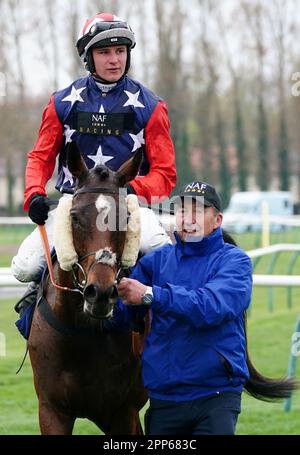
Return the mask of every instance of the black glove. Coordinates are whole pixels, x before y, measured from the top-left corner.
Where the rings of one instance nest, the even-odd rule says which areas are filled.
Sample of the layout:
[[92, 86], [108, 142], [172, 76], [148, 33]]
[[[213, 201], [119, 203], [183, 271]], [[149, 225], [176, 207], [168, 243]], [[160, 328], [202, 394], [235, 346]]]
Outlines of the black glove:
[[49, 208], [50, 208], [49, 200], [46, 196], [38, 194], [35, 194], [31, 199], [30, 201], [28, 215], [29, 213], [29, 216], [33, 222], [39, 225], [44, 225], [48, 217]]
[[136, 193], [134, 189], [130, 184], [126, 184], [125, 187], [127, 191], [127, 195], [132, 194], [136, 194]]

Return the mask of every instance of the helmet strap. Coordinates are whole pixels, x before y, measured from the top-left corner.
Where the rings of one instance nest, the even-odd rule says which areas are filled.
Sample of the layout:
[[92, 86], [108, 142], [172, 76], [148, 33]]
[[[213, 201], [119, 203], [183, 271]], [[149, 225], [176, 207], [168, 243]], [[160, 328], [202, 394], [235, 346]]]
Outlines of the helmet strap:
[[[87, 53], [86, 57], [85, 66], [88, 71], [92, 74], [95, 79], [101, 83], [108, 84], [112, 84], [116, 82], [113, 82], [107, 81], [100, 76], [96, 73], [96, 69], [94, 64], [94, 60], [92, 55], [92, 51], [90, 48]], [[124, 78], [128, 72], [130, 68], [131, 60], [131, 50], [129, 46], [127, 46], [127, 59], [124, 73], [121, 77], [117, 82], [118, 82]]]

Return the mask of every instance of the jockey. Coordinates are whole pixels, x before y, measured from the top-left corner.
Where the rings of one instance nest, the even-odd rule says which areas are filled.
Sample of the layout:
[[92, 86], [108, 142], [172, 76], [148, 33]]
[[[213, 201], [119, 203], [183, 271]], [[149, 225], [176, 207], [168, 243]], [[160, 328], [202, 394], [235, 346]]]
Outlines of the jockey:
[[[44, 111], [40, 128], [35, 146], [28, 154], [24, 200], [24, 208], [33, 222], [46, 227], [51, 248], [53, 218], [51, 214], [45, 187], [52, 176], [58, 156], [58, 175], [55, 188], [62, 193], [71, 194], [76, 184], [76, 180], [71, 174], [66, 165], [66, 152], [68, 143], [75, 141], [88, 168], [103, 164], [115, 171], [134, 154], [138, 148], [144, 147], [144, 159], [138, 176], [127, 184], [127, 193], [135, 194], [145, 202], [154, 203], [169, 196], [176, 183], [174, 148], [169, 132], [170, 125], [166, 103], [147, 88], [127, 75], [130, 65], [131, 51], [135, 46], [135, 36], [129, 25], [112, 14], [99, 13], [84, 23], [76, 44], [77, 50], [89, 74], [85, 77], [76, 80], [66, 88], [54, 93]], [[21, 282], [39, 281], [45, 261], [38, 230], [35, 230], [21, 245], [17, 254], [12, 261], [12, 273]], [[149, 217], [149, 223], [144, 219], [148, 231], [142, 240], [145, 252], [170, 240], [150, 210], [144, 210], [143, 217]]]

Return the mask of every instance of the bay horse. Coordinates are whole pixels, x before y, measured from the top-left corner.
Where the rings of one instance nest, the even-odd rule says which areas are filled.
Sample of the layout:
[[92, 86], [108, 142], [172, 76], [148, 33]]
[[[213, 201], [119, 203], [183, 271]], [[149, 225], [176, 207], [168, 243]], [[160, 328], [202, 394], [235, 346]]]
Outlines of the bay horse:
[[[82, 292], [70, 292], [57, 289], [48, 281], [44, 287], [43, 304], [38, 305], [34, 313], [28, 344], [30, 358], [34, 376], [34, 384], [38, 398], [40, 430], [42, 434], [65, 435], [72, 434], [75, 418], [86, 418], [93, 422], [106, 434], [141, 434], [142, 430], [139, 418], [139, 410], [144, 406], [148, 397], [141, 380], [140, 359], [133, 354], [130, 329], [118, 330], [105, 329], [103, 322], [110, 317], [118, 298], [115, 282], [125, 241], [126, 231], [118, 226], [116, 231], [99, 231], [96, 224], [100, 209], [99, 197], [103, 199], [110, 197], [127, 212], [125, 196], [119, 198], [119, 190], [137, 174], [143, 154], [138, 151], [131, 159], [122, 165], [118, 172], [114, 172], [101, 165], [88, 170], [76, 145], [71, 142], [67, 157], [67, 166], [73, 176], [77, 178], [78, 184], [75, 194], [72, 199], [71, 224], [74, 246], [78, 259], [76, 272], [63, 270], [57, 261], [54, 266], [54, 273], [60, 286], [72, 289], [77, 284], [82, 283]], [[99, 250], [107, 260], [99, 260]]]

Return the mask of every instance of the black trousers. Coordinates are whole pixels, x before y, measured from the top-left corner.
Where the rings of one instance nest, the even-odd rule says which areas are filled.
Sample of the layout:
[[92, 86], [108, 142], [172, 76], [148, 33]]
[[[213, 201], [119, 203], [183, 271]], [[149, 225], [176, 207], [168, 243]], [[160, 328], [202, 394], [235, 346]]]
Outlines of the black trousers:
[[241, 392], [224, 392], [189, 401], [179, 402], [150, 399], [150, 406], [146, 412], [145, 417], [145, 433], [148, 435], [177, 435], [181, 434], [190, 435], [234, 435], [238, 416], [241, 410]]

